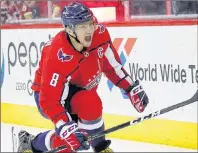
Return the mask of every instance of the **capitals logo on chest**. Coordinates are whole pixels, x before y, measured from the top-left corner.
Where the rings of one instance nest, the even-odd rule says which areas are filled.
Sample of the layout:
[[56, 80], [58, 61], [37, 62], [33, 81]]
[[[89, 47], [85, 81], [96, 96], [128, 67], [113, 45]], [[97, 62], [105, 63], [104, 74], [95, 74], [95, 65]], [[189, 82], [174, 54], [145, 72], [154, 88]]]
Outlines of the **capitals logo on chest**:
[[62, 48], [60, 48], [57, 54], [58, 58], [61, 62], [66, 62], [70, 61], [73, 57], [73, 55], [69, 55], [65, 53], [64, 52]]

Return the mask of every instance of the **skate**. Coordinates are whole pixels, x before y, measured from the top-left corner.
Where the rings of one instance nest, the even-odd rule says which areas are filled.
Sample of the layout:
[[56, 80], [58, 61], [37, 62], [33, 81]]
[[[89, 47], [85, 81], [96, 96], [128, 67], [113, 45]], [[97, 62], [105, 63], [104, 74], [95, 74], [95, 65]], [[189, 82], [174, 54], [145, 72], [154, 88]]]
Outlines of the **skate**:
[[111, 141], [109, 140], [105, 140], [103, 141], [94, 148], [94, 152], [98, 153], [102, 153], [109, 152], [113, 153], [113, 150], [110, 148], [109, 147], [111, 143]]
[[112, 149], [108, 147], [109, 148], [105, 148], [107, 149], [101, 151], [100, 153], [104, 153], [108, 152], [113, 153], [113, 150]]
[[31, 144], [32, 139], [33, 141], [34, 136], [25, 131], [15, 127], [12, 127], [12, 136], [13, 148], [13, 152], [31, 152], [33, 153], [33, 150]]

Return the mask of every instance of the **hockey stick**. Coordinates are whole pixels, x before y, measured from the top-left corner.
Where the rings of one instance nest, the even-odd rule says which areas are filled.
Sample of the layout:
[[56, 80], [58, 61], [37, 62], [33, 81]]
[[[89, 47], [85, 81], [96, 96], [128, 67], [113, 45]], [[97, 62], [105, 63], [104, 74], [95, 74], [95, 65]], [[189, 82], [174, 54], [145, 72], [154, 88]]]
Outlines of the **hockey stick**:
[[[135, 120], [129, 121], [124, 123], [111, 128], [106, 130], [92, 135], [88, 137], [88, 141], [90, 141], [105, 135], [118, 130], [124, 128], [141, 122], [145, 120], [153, 118], [160, 115], [168, 112], [173, 110], [195, 102], [198, 101], [198, 89], [195, 94], [189, 99], [185, 101], [179, 103], [168, 107], [160, 110], [141, 117], [136, 118]], [[61, 150], [66, 149], [66, 146], [64, 145], [61, 146], [56, 148], [49, 151], [46, 152], [56, 152]]]

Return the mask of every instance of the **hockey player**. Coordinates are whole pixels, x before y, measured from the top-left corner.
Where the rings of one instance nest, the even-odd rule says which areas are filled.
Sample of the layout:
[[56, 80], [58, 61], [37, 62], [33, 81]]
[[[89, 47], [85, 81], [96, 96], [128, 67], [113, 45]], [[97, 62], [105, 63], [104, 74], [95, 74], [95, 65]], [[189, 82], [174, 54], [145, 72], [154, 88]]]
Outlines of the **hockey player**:
[[39, 67], [35, 74], [35, 79], [32, 88], [34, 90], [35, 98], [38, 107], [41, 114], [52, 121], [55, 127], [55, 130], [40, 133], [35, 137], [25, 131], [20, 131], [19, 135], [19, 143], [18, 152], [43, 152], [63, 145], [67, 145], [67, 148], [58, 152], [66, 152], [88, 150], [91, 146], [95, 152], [113, 152], [109, 146], [111, 142], [110, 140], [106, 140], [105, 136], [96, 139], [89, 142], [87, 142], [87, 136], [104, 130], [104, 122], [102, 116], [102, 102], [96, 91], [101, 78], [102, 72], [118, 87], [126, 91], [126, 93], [135, 109], [139, 112], [143, 112], [148, 103], [148, 98], [138, 81], [133, 82], [128, 73], [124, 70], [116, 50], [114, 48], [107, 29], [102, 25], [96, 25], [93, 13], [85, 6], [80, 3], [75, 2], [67, 6], [65, 6], [62, 12], [61, 18], [64, 30], [59, 32], [53, 39], [46, 43], [43, 49]]

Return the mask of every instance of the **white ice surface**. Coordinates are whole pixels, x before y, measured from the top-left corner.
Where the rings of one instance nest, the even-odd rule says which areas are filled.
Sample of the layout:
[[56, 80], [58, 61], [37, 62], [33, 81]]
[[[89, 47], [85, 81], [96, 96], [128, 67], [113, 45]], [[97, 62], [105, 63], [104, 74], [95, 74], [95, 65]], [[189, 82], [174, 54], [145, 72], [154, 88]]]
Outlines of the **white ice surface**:
[[[147, 143], [138, 142], [134, 141], [123, 140], [119, 139], [112, 139], [111, 137], [112, 143], [111, 147], [114, 151], [115, 152], [197, 152], [196, 150], [192, 150], [184, 148], [172, 147], [163, 145], [159, 145]], [[11, 132], [11, 128], [13, 125], [2, 123], [1, 124], [1, 152], [12, 152], [12, 143]], [[20, 127], [25, 130], [26, 130], [32, 134], [36, 134], [40, 132], [47, 130], [38, 128], [29, 127], [14, 125], [15, 126]], [[92, 152], [91, 148], [88, 152]]]

